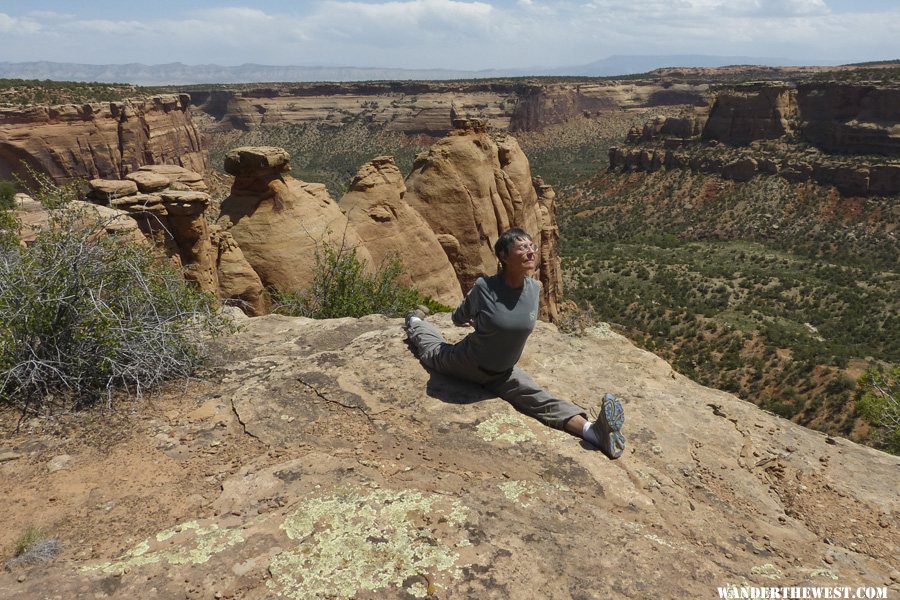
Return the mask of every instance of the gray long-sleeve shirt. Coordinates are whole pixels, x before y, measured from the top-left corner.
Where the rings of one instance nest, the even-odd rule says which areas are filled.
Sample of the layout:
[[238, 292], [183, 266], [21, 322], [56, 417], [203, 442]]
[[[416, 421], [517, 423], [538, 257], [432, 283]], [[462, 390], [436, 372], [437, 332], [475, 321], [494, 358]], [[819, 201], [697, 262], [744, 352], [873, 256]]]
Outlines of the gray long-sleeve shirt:
[[540, 297], [540, 283], [527, 276], [523, 288], [515, 289], [508, 286], [499, 275], [477, 279], [474, 285], [458, 308], [452, 313], [452, 320], [457, 325], [464, 325], [470, 321], [474, 322], [475, 330], [460, 343], [468, 354], [481, 369], [489, 373], [500, 373], [512, 368], [520, 358], [528, 337], [534, 328], [537, 317]]

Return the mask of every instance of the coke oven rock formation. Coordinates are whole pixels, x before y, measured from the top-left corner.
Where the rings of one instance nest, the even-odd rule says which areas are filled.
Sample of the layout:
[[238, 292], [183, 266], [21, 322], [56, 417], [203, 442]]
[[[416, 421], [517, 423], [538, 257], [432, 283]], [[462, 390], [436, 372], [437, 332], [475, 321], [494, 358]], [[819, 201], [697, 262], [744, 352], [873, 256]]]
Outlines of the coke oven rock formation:
[[222, 201], [217, 224], [231, 235], [264, 285], [282, 290], [304, 289], [312, 283], [317, 248], [326, 242], [345, 249], [355, 249], [358, 258], [371, 264], [371, 256], [339, 207], [322, 184], [306, 183], [289, 176], [289, 155], [284, 149], [272, 147], [240, 147], [229, 151], [225, 158], [225, 170], [235, 176], [230, 195]]
[[[543, 214], [527, 160], [514, 138], [503, 133], [492, 137], [487, 131], [483, 122], [476, 120], [461, 120], [456, 129], [417, 158], [406, 181], [407, 192], [404, 198], [431, 226], [455, 270], [462, 290], [469, 290], [479, 276], [496, 273], [498, 264], [493, 251], [493, 244], [502, 232], [512, 226], [521, 227], [539, 241], [545, 226]], [[536, 276], [543, 283], [545, 295], [561, 288], [560, 280], [551, 276], [555, 269], [542, 264]], [[542, 305], [542, 318], [554, 319], [559, 296], [550, 296]], [[557, 258], [558, 252], [552, 235], [548, 235], [549, 248], [542, 247], [541, 252]], [[553, 217], [552, 206], [545, 209], [548, 220]], [[547, 201], [552, 197], [545, 193], [542, 197]], [[546, 223], [551, 230], [556, 223]]]
[[463, 297], [456, 275], [434, 232], [423, 217], [403, 200], [406, 190], [401, 173], [390, 156], [376, 158], [362, 166], [351, 183], [349, 190], [338, 203], [377, 265], [390, 256], [396, 256], [403, 265], [405, 272], [399, 282], [408, 287], [413, 287], [446, 305], [455, 307]]

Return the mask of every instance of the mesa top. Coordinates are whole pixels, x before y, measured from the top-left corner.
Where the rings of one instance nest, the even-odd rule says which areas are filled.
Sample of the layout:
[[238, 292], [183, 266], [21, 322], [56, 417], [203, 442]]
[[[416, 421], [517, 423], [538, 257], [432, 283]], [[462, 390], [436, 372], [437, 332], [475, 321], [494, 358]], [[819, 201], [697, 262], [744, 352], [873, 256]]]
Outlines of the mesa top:
[[474, 322], [475, 330], [460, 343], [466, 353], [482, 370], [490, 374], [499, 374], [512, 368], [520, 358], [528, 337], [534, 328], [538, 312], [540, 293], [540, 283], [526, 276], [523, 288], [515, 289], [508, 286], [499, 275], [478, 278], [464, 300], [451, 316], [455, 325], [464, 325], [470, 321]]

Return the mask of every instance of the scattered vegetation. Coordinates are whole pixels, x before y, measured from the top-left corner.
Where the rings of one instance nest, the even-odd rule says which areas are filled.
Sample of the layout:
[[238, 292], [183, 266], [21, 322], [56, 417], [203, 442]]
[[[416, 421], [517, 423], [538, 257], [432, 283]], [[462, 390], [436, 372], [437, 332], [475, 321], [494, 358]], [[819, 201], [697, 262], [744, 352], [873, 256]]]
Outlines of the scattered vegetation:
[[185, 284], [182, 274], [155, 252], [105, 232], [105, 224], [92, 210], [81, 210], [70, 204], [72, 189], [45, 182], [32, 194], [58, 209], [51, 211], [51, 222], [26, 249], [14, 243], [0, 247], [0, 401], [26, 414], [83, 407], [105, 397], [109, 405], [115, 390], [126, 390], [138, 396], [164, 379], [189, 375], [201, 359], [197, 339], [201, 333], [217, 333], [225, 324], [215, 315], [211, 299]]
[[868, 357], [892, 363], [900, 363], [900, 276], [895, 268], [900, 258], [900, 244], [890, 233], [891, 221], [874, 216], [890, 214], [894, 198], [846, 198], [829, 189], [811, 184], [792, 184], [775, 177], [759, 177], [745, 183], [725, 181], [711, 175], [678, 170], [652, 173], [603, 173], [580, 183], [561, 198], [560, 219], [567, 293], [582, 306], [592, 306], [600, 319], [611, 322], [636, 342], [669, 360], [679, 371], [703, 383], [735, 393], [785, 417], [827, 431], [848, 435], [858, 431], [852, 400], [859, 370]]
[[61, 552], [62, 544], [56, 538], [47, 538], [41, 529], [30, 525], [15, 542], [13, 549], [13, 558], [5, 563], [6, 570], [11, 570], [17, 567], [49, 562]]
[[17, 106], [40, 105], [76, 104], [97, 102], [120, 101], [125, 99], [151, 95], [155, 90], [128, 84], [42, 80], [0, 79], [0, 103]]
[[403, 272], [402, 264], [397, 257], [388, 258], [373, 272], [369, 272], [367, 262], [359, 260], [352, 248], [324, 243], [317, 246], [315, 257], [314, 279], [310, 289], [272, 292], [276, 311], [281, 314], [319, 318], [359, 317], [370, 314], [382, 314], [393, 317], [402, 316], [420, 304], [426, 304], [434, 313], [451, 309], [421, 295], [417, 291], [400, 285], [396, 280]]
[[890, 371], [874, 367], [868, 369], [858, 382], [858, 390], [856, 400], [856, 409], [860, 416], [876, 428], [876, 442], [884, 449], [895, 454], [900, 454], [900, 366], [896, 366]]
[[0, 210], [8, 210], [13, 208], [14, 198], [17, 191], [16, 185], [13, 181], [0, 181]]

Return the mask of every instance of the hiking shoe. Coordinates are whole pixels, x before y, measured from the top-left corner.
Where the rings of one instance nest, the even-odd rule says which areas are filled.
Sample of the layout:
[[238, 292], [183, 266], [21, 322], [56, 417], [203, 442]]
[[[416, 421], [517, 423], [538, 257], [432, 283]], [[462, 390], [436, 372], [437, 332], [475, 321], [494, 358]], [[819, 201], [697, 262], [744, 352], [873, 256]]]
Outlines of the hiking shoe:
[[619, 400], [613, 394], [607, 393], [603, 397], [601, 410], [597, 419], [591, 426], [600, 441], [600, 449], [609, 459], [616, 459], [622, 455], [625, 445], [624, 437], [620, 431], [624, 421], [624, 410]]
[[430, 315], [430, 310], [426, 306], [422, 305], [418, 305], [415, 309], [408, 313], [405, 319], [405, 325], [406, 329], [409, 329], [411, 324], [410, 320], [414, 317], [424, 320], [426, 316]]

